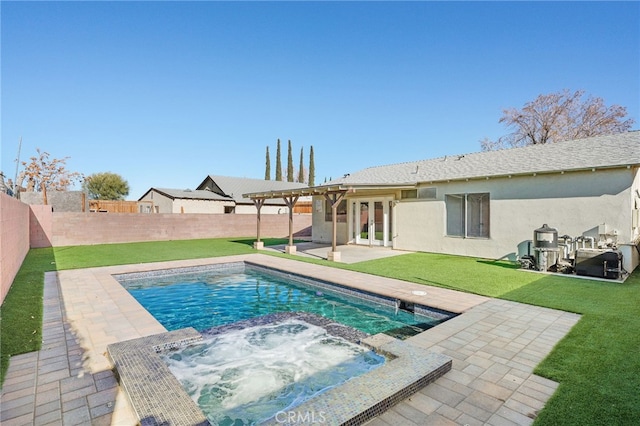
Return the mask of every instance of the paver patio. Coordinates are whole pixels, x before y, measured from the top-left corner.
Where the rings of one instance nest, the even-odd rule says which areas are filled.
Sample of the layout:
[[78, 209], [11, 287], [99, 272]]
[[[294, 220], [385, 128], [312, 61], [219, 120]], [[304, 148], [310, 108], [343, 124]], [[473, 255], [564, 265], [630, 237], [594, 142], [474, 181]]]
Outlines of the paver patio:
[[[133, 299], [125, 289], [112, 278], [111, 274], [239, 261], [248, 261], [443, 309], [463, 314], [407, 340], [414, 344], [454, 358], [452, 371], [369, 423], [373, 425], [475, 424], [514, 425], [530, 424], [557, 387], [557, 383], [531, 374], [535, 367], [580, 319], [579, 315], [412, 283], [258, 254], [239, 256], [61, 271], [46, 274], [42, 351], [12, 357], [2, 392], [0, 420], [3, 425], [50, 424], [97, 424], [132, 425], [137, 421], [126, 397], [119, 387], [105, 354], [107, 344], [163, 332], [164, 328]], [[427, 295], [413, 294], [414, 290], [426, 291]]]

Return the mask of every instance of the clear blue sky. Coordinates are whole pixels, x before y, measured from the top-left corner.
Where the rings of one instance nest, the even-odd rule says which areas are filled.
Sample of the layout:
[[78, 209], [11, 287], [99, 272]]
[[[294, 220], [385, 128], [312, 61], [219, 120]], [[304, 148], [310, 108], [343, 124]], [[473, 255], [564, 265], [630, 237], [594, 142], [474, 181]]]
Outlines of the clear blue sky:
[[286, 170], [286, 140], [292, 140], [295, 167], [303, 146], [306, 164], [311, 144], [315, 150], [316, 184], [366, 167], [478, 151], [482, 137], [496, 138], [508, 132], [498, 121], [504, 108], [522, 106], [539, 95], [566, 89], [579, 90], [626, 108], [640, 126], [640, 3], [636, 2], [371, 2], [134, 2], [1, 2], [2, 172], [13, 178], [19, 138], [23, 138], [21, 160], [35, 154], [37, 146], [57, 158], [68, 157], [67, 168], [87, 174], [110, 171], [122, 175], [131, 185], [130, 199], [138, 199], [149, 187], [194, 188], [209, 174], [264, 178], [265, 148], [270, 146], [272, 179], [275, 172], [276, 139], [283, 142], [282, 162]]

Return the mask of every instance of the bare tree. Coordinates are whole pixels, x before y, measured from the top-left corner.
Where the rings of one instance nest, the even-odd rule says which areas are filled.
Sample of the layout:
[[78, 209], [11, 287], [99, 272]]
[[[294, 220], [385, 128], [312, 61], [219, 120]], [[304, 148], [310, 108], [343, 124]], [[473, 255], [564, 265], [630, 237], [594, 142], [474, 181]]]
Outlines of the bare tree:
[[588, 96], [584, 98], [585, 92], [581, 90], [572, 93], [566, 89], [560, 92], [543, 95], [539, 95], [534, 101], [526, 103], [522, 109], [510, 108], [504, 110], [499, 122], [504, 124], [514, 131], [494, 141], [486, 138], [480, 142], [483, 151], [514, 147], [557, 142], [567, 140], [579, 139], [594, 136], [620, 133], [628, 131], [634, 123], [634, 119], [625, 119], [627, 112], [626, 107], [617, 105], [605, 106], [603, 98]]
[[20, 185], [26, 178], [27, 182], [27, 191], [43, 192], [43, 204], [48, 204], [47, 199], [47, 190], [60, 191], [67, 190], [71, 184], [82, 179], [83, 175], [78, 172], [69, 172], [66, 168], [66, 161], [69, 157], [58, 159], [49, 159], [50, 153], [36, 149], [38, 155], [30, 157], [30, 163], [22, 162], [24, 169], [20, 174], [19, 179]]

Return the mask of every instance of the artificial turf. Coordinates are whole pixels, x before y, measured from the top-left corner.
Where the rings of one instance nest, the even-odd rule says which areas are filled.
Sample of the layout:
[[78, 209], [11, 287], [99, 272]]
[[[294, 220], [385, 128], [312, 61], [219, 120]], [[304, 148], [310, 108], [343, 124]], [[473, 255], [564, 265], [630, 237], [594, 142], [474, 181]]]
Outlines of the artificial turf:
[[28, 252], [0, 309], [0, 383], [4, 382], [4, 377], [9, 364], [9, 356], [40, 350], [42, 338], [42, 324], [44, 272], [55, 270], [54, 256], [52, 247], [42, 249], [33, 249]]

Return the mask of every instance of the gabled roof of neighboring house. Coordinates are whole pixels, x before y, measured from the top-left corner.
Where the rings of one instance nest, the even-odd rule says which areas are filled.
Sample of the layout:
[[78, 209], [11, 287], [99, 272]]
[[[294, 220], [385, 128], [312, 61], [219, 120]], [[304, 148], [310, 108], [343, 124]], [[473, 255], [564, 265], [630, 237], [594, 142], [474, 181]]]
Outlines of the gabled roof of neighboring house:
[[609, 168], [640, 165], [640, 130], [612, 135], [594, 137], [577, 140], [493, 151], [489, 151], [395, 164], [371, 167], [346, 175], [342, 178], [332, 180], [328, 185], [374, 185], [407, 184], [423, 182], [430, 182], [516, 175]]
[[193, 190], [187, 189], [183, 190], [179, 189], [157, 188], [152, 187], [141, 197], [140, 197], [138, 201], [142, 200], [146, 195], [153, 191], [163, 195], [173, 200], [178, 199], [208, 200], [223, 201], [233, 201], [233, 199], [218, 194], [210, 191], [202, 190]]
[[[276, 190], [287, 190], [303, 188], [307, 188], [307, 184], [301, 183], [287, 182], [268, 180], [210, 175], [196, 188], [199, 190], [211, 191], [229, 197], [238, 203], [249, 204], [254, 204], [250, 198], [245, 198], [242, 194]], [[277, 200], [273, 200], [268, 204], [285, 204]]]

